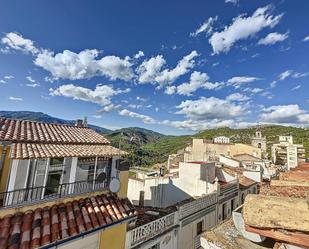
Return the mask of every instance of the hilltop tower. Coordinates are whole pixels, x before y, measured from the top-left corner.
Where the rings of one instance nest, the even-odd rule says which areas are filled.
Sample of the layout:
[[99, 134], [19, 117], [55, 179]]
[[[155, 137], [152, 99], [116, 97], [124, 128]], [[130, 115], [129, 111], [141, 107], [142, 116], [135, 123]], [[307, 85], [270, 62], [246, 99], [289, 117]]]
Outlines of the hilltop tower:
[[264, 155], [266, 155], [267, 146], [266, 145], [266, 137], [263, 137], [262, 135], [262, 131], [260, 125], [258, 125], [256, 129], [255, 136], [251, 138], [251, 145], [253, 146], [261, 149]]

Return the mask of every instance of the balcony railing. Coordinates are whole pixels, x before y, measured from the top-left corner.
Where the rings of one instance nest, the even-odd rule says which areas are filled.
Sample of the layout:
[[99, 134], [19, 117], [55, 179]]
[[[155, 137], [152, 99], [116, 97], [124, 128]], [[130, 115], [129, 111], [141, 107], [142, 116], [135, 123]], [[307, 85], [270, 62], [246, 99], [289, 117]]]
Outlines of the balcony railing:
[[133, 247], [138, 245], [145, 241], [149, 240], [157, 235], [162, 233], [176, 224], [175, 219], [175, 213], [172, 213], [146, 224], [133, 229], [130, 232], [130, 247]]
[[66, 183], [55, 186], [44, 186], [27, 188], [4, 192], [0, 193], [0, 207], [10, 207], [19, 206], [27, 204], [39, 202], [43, 200], [54, 199], [62, 198], [62, 197], [81, 194], [101, 190], [108, 187], [108, 181], [104, 181], [103, 183], [95, 183], [91, 181], [78, 181], [71, 183]]

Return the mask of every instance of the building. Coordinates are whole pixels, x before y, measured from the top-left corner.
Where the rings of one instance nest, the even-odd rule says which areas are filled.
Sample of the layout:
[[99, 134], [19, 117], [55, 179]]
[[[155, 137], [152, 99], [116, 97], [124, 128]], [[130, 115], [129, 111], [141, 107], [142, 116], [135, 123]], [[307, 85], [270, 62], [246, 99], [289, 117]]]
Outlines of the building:
[[220, 155], [232, 156], [237, 154], [246, 153], [256, 157], [261, 158], [262, 156], [262, 152], [261, 148], [258, 148], [250, 145], [237, 143], [233, 144], [234, 143], [215, 143], [212, 141], [201, 139], [193, 139], [192, 144], [185, 149], [184, 156], [184, 162], [197, 161], [218, 161]]
[[283, 173], [284, 177], [279, 176], [279, 180], [273, 180], [269, 183], [262, 184], [258, 195], [248, 195], [243, 205], [233, 211], [233, 219], [223, 223], [211, 230], [204, 233], [201, 237], [201, 244], [204, 249], [225, 249], [234, 248], [238, 249], [257, 248], [271, 248], [282, 249], [286, 248], [297, 249], [309, 248], [309, 238], [308, 234], [309, 228], [308, 198], [307, 194], [309, 190], [308, 175], [309, 177], [309, 164], [301, 163], [293, 170]]
[[260, 126], [259, 125], [256, 129], [256, 131], [255, 136], [251, 138], [251, 145], [257, 148], [259, 148], [261, 149], [263, 154], [263, 158], [267, 158], [267, 142], [266, 137], [263, 137], [262, 135], [262, 131]]
[[257, 193], [258, 183], [242, 175], [231, 174], [223, 169], [223, 167], [219, 167], [213, 162], [181, 162], [179, 165], [179, 171], [177, 176], [160, 176], [151, 178], [135, 179], [129, 179], [128, 196], [131, 202], [141, 208], [151, 207], [154, 210], [149, 214], [154, 214], [159, 210], [163, 210], [168, 212], [165, 216], [152, 220], [145, 224], [132, 226], [132, 230], [128, 230], [127, 237], [127, 248], [166, 248], [193, 249], [200, 248], [200, 237], [203, 232], [230, 218], [234, 209], [240, 206], [246, 195], [250, 193]]
[[77, 126], [50, 124], [37, 122], [0, 118], [0, 167], [1, 171], [0, 200], [0, 247], [4, 249], [9, 248], [75, 248], [103, 248], [118, 249], [124, 247], [126, 235], [127, 223], [135, 219], [135, 212], [134, 208], [127, 198], [128, 164], [122, 159], [127, 153], [111, 146], [109, 141], [91, 129], [83, 126], [80, 121]]
[[274, 164], [279, 165], [286, 165], [287, 169], [295, 168], [300, 162], [304, 162], [306, 157], [305, 158], [306, 153], [304, 148], [302, 144], [294, 144], [293, 141], [293, 137], [291, 136], [279, 136], [279, 143], [273, 144], [271, 149], [272, 155], [272, 160]]
[[223, 136], [219, 136], [217, 137], [216, 137], [213, 139], [214, 143], [223, 143], [227, 144], [230, 143], [230, 138]]

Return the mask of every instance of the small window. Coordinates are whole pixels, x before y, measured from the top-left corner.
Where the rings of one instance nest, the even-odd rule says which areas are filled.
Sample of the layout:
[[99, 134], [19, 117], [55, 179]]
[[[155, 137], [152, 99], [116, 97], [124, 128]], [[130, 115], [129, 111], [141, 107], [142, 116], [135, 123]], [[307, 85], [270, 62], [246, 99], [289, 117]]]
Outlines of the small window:
[[201, 221], [197, 223], [197, 235], [200, 235], [203, 231], [203, 221]]
[[152, 246], [148, 248], [150, 249], [160, 249], [160, 243], [158, 243]]

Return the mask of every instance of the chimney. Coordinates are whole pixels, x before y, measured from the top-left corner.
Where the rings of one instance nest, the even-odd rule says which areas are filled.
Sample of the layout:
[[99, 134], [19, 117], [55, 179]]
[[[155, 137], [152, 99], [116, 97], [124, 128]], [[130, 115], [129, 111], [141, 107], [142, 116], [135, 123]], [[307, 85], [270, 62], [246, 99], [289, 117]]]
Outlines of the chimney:
[[87, 116], [85, 116], [84, 119], [83, 123], [83, 127], [87, 127], [88, 123], [87, 122]]
[[83, 122], [83, 120], [81, 119], [77, 119], [76, 122], [75, 126], [78, 127], [84, 127]]

